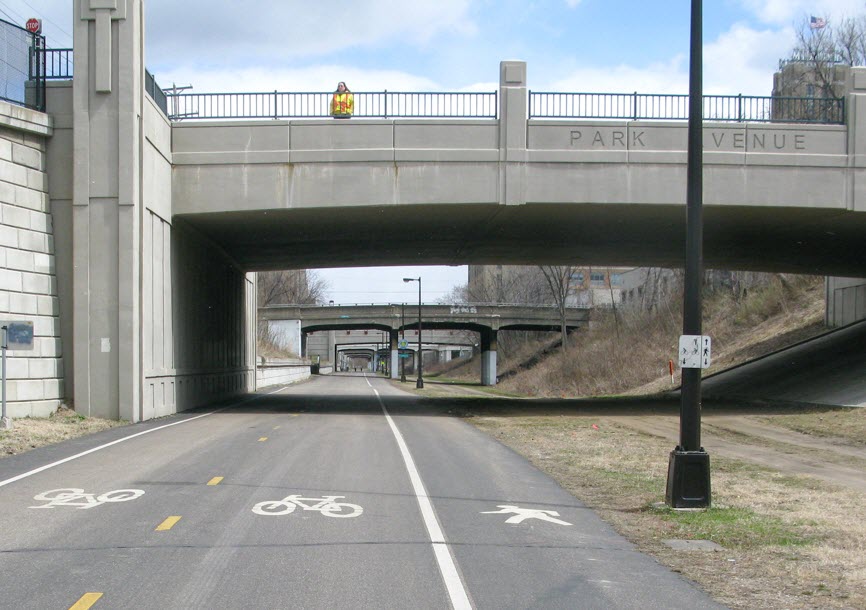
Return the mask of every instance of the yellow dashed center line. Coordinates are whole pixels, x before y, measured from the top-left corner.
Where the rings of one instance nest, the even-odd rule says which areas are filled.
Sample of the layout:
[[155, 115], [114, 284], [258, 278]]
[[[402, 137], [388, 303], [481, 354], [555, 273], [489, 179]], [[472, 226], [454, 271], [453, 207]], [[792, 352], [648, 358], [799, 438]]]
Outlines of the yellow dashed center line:
[[171, 516], [166, 519], [157, 527], [155, 531], [166, 531], [171, 529], [181, 518], [181, 516]]
[[88, 592], [83, 595], [75, 604], [71, 606], [69, 610], [86, 610], [92, 607], [104, 594], [100, 592]]
[[222, 481], [224, 477], [218, 476], [219, 477], [214, 477], [206, 484], [209, 486], [213, 486], [217, 485]]
[[272, 429], [276, 430], [280, 428], [282, 426], [278, 425], [276, 426]]
[[269, 437], [262, 437], [258, 439], [258, 442], [263, 442], [269, 439], [267, 438]]

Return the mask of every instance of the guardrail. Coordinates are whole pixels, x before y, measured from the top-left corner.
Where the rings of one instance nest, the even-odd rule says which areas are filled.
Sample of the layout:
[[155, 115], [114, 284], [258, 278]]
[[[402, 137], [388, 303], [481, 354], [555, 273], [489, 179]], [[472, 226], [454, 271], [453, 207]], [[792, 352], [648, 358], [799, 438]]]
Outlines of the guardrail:
[[[681, 94], [570, 93], [536, 92], [529, 91], [529, 118], [536, 118], [659, 120], [688, 120], [688, 95]], [[844, 98], [816, 98], [706, 95], [703, 99], [703, 119], [710, 121], [809, 123], [834, 124], [845, 124]]]
[[[188, 93], [168, 95], [169, 116], [172, 120], [193, 119], [237, 119], [329, 118], [333, 92], [283, 92], [275, 91], [254, 93]], [[354, 118], [497, 118], [497, 92], [393, 92], [354, 92]]]
[[67, 80], [72, 78], [73, 70], [73, 49], [69, 48], [59, 48], [57, 49], [43, 49], [42, 52], [44, 56], [44, 78], [47, 80]]

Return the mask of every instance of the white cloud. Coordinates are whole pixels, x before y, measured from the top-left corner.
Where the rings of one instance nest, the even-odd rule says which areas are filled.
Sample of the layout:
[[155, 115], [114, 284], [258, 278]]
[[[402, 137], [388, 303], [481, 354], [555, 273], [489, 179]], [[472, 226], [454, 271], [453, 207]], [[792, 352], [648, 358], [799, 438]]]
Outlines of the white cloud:
[[[795, 41], [792, 28], [755, 30], [743, 24], [735, 24], [732, 28], [704, 46], [703, 55], [703, 87], [706, 94], [736, 95], [740, 93], [748, 95], [769, 95], [772, 89], [772, 78], [780, 59], [788, 55]], [[596, 66], [582, 68], [551, 84], [550, 90], [574, 92], [655, 93], [687, 93], [689, 88], [688, 56], [678, 55], [666, 62], [640, 66], [622, 64], [615, 66]]]
[[571, 8], [574, 8], [578, 6], [582, 1], [583, 0], [566, 0], [566, 4]]
[[778, 60], [788, 55], [794, 43], [793, 31], [789, 28], [775, 30], [769, 29], [757, 31], [742, 24], [737, 24], [714, 41], [704, 46], [704, 89], [706, 93], [725, 94], [770, 95], [773, 86], [772, 77], [778, 65]]
[[629, 93], [636, 91], [642, 93], [686, 93], [688, 89], [688, 69], [686, 56], [677, 56], [663, 64], [654, 64], [644, 67], [637, 67], [628, 65], [587, 67], [576, 70], [564, 78], [551, 83], [550, 91], [575, 92], [596, 92]]
[[176, 62], [178, 58], [193, 59], [198, 63], [211, 61], [223, 64], [238, 64], [254, 58], [265, 65], [288, 64], [294, 59], [342, 51], [353, 48], [369, 48], [396, 43], [421, 48], [441, 33], [473, 34], [476, 29], [469, 15], [469, 0], [442, 0], [419, 4], [396, 0], [332, 0], [328, 2], [312, 3], [305, 0], [258, 1], [242, 0], [232, 3], [213, 2], [209, 0], [186, 0], [170, 5], [151, 3], [147, 4], [148, 34], [148, 61], [159, 64]]
[[433, 91], [443, 89], [438, 84], [424, 77], [391, 70], [366, 70], [352, 66], [319, 64], [296, 69], [239, 68], [235, 69], [218, 68], [202, 69], [190, 66], [181, 66], [154, 75], [161, 88], [170, 88], [173, 83], [180, 86], [193, 84], [193, 92], [203, 93], [212, 92], [267, 92], [276, 90], [294, 92], [324, 92], [333, 91], [338, 81], [345, 81], [353, 91]]

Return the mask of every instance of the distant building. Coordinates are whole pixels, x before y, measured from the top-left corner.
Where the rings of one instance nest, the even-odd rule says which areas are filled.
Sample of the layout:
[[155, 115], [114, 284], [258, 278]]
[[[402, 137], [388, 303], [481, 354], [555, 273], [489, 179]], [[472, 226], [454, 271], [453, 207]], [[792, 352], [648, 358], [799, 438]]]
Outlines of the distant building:
[[776, 121], [788, 120], [805, 121], [829, 120], [840, 122], [845, 118], [841, 115], [842, 107], [830, 101], [845, 96], [850, 67], [837, 56], [818, 57], [796, 56], [779, 62], [779, 71], [774, 74], [772, 97], [776, 99], [772, 101], [771, 118]]
[[[541, 270], [536, 266], [470, 265], [468, 275], [468, 301], [477, 302], [553, 304], [553, 300]], [[571, 273], [570, 294], [566, 304], [570, 306], [595, 307], [611, 307], [611, 303], [618, 304], [623, 300], [624, 274], [632, 269], [628, 267], [575, 267]]]

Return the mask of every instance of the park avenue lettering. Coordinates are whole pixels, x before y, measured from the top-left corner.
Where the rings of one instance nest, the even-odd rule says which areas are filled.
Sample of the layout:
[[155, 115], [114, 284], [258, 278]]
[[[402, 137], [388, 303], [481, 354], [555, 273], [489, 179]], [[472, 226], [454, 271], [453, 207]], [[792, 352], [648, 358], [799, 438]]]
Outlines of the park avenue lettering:
[[[765, 132], [757, 131], [709, 131], [710, 138], [705, 140], [705, 149], [724, 150], [747, 150], [752, 152], [771, 151], [785, 151], [789, 152], [806, 150], [806, 134], [802, 133]], [[570, 130], [570, 146], [574, 148], [617, 149], [635, 149], [647, 147], [647, 134], [644, 130], [590, 129], [592, 130]]]
[[722, 149], [728, 145], [735, 149], [746, 150], [748, 145], [748, 150], [752, 151], [767, 150], [784, 150], [793, 146], [794, 150], [805, 150], [805, 134], [801, 133], [788, 134], [784, 133], [749, 133], [747, 138], [747, 134], [743, 132], [732, 133], [720, 132], [711, 132], [712, 139], [716, 149]]
[[[591, 137], [591, 146], [603, 148], [610, 147], [615, 147], [626, 148], [626, 138], [630, 135], [629, 145], [628, 148], [645, 147], [644, 138], [645, 131], [632, 131], [629, 135], [628, 131], [616, 130], [604, 133], [600, 130], [596, 130], [590, 134], [588, 131], [587, 136]], [[571, 130], [571, 146], [575, 146], [584, 139], [584, 130]]]

